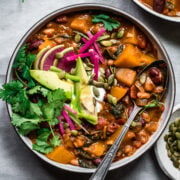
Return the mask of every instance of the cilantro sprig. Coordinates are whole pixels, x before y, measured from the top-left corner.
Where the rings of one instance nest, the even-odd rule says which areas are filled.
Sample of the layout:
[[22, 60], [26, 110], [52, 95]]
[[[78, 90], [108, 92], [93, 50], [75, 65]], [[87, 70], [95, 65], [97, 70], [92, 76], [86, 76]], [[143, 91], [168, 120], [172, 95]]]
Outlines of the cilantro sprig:
[[99, 15], [94, 16], [92, 20], [93, 23], [97, 23], [102, 22], [104, 25], [105, 29], [109, 30], [107, 31], [112, 31], [113, 29], [117, 29], [120, 25], [121, 24], [117, 21], [111, 18], [107, 15], [103, 14], [99, 14]]
[[25, 80], [28, 82], [27, 85], [29, 87], [34, 87], [35, 85], [34, 81], [33, 80], [30, 75], [30, 71], [29, 71], [36, 57], [36, 55], [31, 53], [26, 53], [27, 47], [27, 45], [23, 45], [25, 46], [22, 46], [19, 50], [15, 59], [15, 61], [13, 65], [13, 68], [17, 69], [15, 70], [17, 75], [17, 78], [22, 77], [23, 79], [22, 81], [20, 78], [19, 80], [24, 82], [23, 80]]
[[[54, 147], [58, 146], [61, 143], [59, 135], [53, 135], [53, 136], [51, 139], [50, 136], [51, 136], [52, 132], [47, 128], [42, 128], [38, 130], [38, 136], [35, 143], [33, 145], [33, 150], [35, 150], [42, 153], [47, 154], [53, 151]], [[48, 139], [50, 138], [50, 140]]]

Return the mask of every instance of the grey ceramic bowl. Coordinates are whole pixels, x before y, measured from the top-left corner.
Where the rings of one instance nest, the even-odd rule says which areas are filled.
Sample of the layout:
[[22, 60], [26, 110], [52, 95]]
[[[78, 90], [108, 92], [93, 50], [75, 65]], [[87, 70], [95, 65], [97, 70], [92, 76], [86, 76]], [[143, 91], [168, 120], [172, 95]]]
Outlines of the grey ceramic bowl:
[[[37, 22], [23, 37], [18, 44], [10, 60], [9, 66], [7, 71], [7, 75], [6, 82], [9, 82], [12, 78], [12, 65], [13, 63], [19, 48], [21, 47], [32, 34], [36, 32], [44, 25], [51, 20], [58, 16], [62, 14], [67, 14], [73, 12], [78, 12], [84, 10], [92, 10], [108, 12], [124, 18], [130, 21], [140, 28], [141, 31], [145, 33], [152, 43], [157, 50], [159, 59], [163, 59], [167, 62], [169, 69], [169, 85], [167, 90], [167, 94], [165, 102], [165, 110], [163, 113], [162, 118], [160, 122], [158, 130], [152, 135], [149, 141], [138, 150], [131, 156], [123, 159], [116, 162], [112, 163], [110, 170], [112, 170], [126, 165], [131, 162], [135, 160], [149, 149], [153, 145], [160, 135], [164, 129], [170, 117], [174, 102], [175, 96], [175, 80], [173, 71], [171, 63], [169, 58], [164, 48], [160, 42], [152, 32], [141, 22], [132, 16], [127, 13], [116, 8], [101, 4], [97, 4], [93, 3], [94, 4], [84, 3], [86, 4], [81, 4], [69, 6], [55, 11], [49, 14]], [[91, 169], [78, 167], [75, 166], [62, 164], [48, 159], [47, 157], [39, 153], [32, 150], [32, 144], [30, 140], [24, 136], [20, 136], [20, 137], [27, 147], [39, 157], [46, 162], [56, 167], [66, 170], [75, 172], [86, 173], [91, 173], [95, 171], [95, 169]], [[12, 112], [11, 107], [7, 104], [8, 112], [11, 117]]]

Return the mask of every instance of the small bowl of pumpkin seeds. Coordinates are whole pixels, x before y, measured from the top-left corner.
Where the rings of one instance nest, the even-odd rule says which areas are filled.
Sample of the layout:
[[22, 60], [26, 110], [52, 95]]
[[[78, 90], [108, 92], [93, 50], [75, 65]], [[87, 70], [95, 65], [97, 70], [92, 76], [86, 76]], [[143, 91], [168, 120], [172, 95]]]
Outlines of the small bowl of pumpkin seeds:
[[169, 121], [169, 122], [164, 131], [158, 140], [155, 146], [155, 153], [159, 164], [162, 169], [166, 175], [175, 180], [180, 179], [180, 104], [179, 104], [174, 107], [173, 112]]

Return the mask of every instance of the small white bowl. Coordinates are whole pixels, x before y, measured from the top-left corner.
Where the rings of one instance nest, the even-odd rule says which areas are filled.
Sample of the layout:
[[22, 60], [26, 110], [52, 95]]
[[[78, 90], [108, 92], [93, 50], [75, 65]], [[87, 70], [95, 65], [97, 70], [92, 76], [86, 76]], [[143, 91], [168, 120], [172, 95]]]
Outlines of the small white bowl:
[[176, 180], [180, 179], [180, 171], [179, 169], [174, 167], [172, 162], [168, 156], [167, 154], [166, 143], [164, 139], [165, 134], [167, 134], [169, 130], [169, 125], [178, 117], [180, 117], [180, 104], [179, 104], [174, 107], [172, 115], [164, 131], [156, 143], [154, 147], [155, 152], [156, 156], [156, 157], [161, 168], [167, 176], [168, 176], [172, 179]]
[[167, 16], [157, 12], [143, 4], [143, 3], [139, 1], [141, 0], [133, 0], [134, 2], [135, 3], [140, 7], [146, 11], [160, 18], [170, 21], [175, 22], [179, 22], [180, 24], [180, 17], [175, 16], [177, 17], [175, 17]]

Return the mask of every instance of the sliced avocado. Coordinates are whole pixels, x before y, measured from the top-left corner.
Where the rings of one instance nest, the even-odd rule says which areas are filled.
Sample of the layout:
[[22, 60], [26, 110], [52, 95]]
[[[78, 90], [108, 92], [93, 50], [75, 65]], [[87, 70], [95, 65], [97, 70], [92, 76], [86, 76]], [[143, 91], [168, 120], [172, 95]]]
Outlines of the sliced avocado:
[[80, 82], [76, 82], [75, 85], [75, 94], [76, 98], [73, 101], [73, 107], [77, 109], [79, 113], [80, 116], [78, 117], [86, 119], [89, 123], [94, 124], [94, 125], [97, 124], [97, 114], [95, 110], [95, 108], [93, 96], [90, 85], [88, 85], [88, 77], [85, 68], [81, 59], [82, 58], [78, 58], [76, 62], [76, 75], [80, 77]]
[[80, 83], [81, 84], [88, 84], [88, 78], [85, 68], [81, 59], [82, 58], [78, 58], [76, 62], [76, 75], [77, 75], [81, 78]]
[[[44, 55], [40, 63], [40, 69], [43, 70], [45, 62], [52, 53], [58, 49], [64, 47], [64, 45], [58, 45], [48, 50]], [[53, 65], [53, 64], [54, 63], [50, 64]]]
[[39, 66], [41, 62], [42, 58], [45, 54], [45, 53], [51, 48], [48, 47], [44, 48], [38, 53], [34, 62], [34, 69], [39, 69]]
[[60, 88], [64, 90], [66, 94], [67, 98], [71, 98], [73, 93], [73, 83], [68, 82], [63, 80], [60, 80], [57, 73], [51, 71], [35, 70], [30, 70], [30, 74], [32, 78], [33, 78], [42, 85], [52, 90], [54, 90]]

